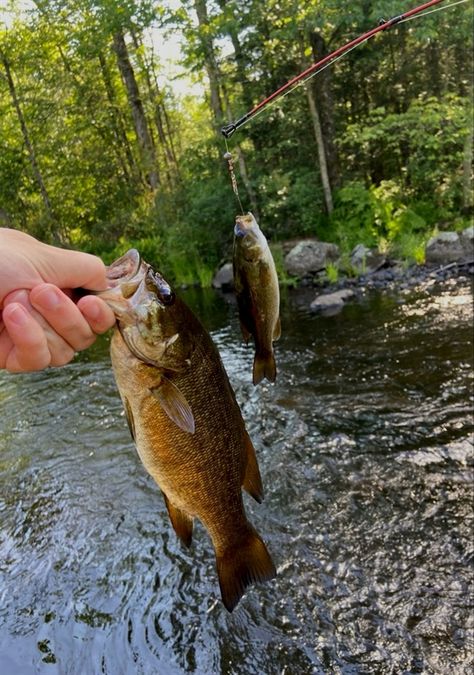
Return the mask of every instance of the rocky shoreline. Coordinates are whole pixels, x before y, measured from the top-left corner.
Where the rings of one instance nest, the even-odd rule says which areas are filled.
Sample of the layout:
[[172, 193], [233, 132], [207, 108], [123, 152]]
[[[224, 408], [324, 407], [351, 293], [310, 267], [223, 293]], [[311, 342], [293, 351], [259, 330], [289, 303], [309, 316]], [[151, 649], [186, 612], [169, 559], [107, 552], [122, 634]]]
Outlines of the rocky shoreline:
[[[313, 288], [316, 294], [309, 307], [313, 311], [329, 316], [339, 313], [348, 301], [361, 298], [368, 292], [374, 290], [393, 290], [402, 291], [422, 286], [431, 286], [439, 282], [460, 277], [472, 278], [474, 274], [474, 225], [461, 232], [443, 232], [430, 239], [425, 248], [425, 264], [409, 265], [360, 244], [353, 249], [350, 256], [349, 274], [340, 263], [341, 258], [338, 246], [325, 242], [321, 242], [313, 238], [283, 243], [285, 273], [295, 280], [295, 287]], [[225, 292], [232, 290], [232, 263], [226, 263], [215, 275], [212, 286]], [[332, 281], [327, 268], [331, 268], [336, 279]]]
[[405, 268], [401, 265], [396, 263], [390, 267], [382, 268], [374, 272], [362, 275], [356, 278], [344, 278], [335, 283], [324, 282], [308, 284], [304, 281], [303, 286], [311, 285], [319, 292], [310, 304], [311, 311], [317, 312], [329, 317], [340, 312], [347, 301], [362, 299], [369, 291], [378, 290], [392, 292], [401, 292], [415, 289], [419, 287], [428, 288], [452, 279], [465, 278], [473, 279], [474, 273], [474, 258], [473, 260], [439, 266], [432, 265], [415, 265]]

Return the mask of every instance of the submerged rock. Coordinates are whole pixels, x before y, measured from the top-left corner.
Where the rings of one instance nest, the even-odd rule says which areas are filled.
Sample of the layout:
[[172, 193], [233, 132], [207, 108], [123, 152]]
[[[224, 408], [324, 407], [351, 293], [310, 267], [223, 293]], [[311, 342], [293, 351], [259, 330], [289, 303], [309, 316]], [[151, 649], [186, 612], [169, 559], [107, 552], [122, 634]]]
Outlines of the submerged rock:
[[295, 245], [285, 257], [284, 264], [287, 273], [294, 276], [303, 277], [315, 274], [325, 268], [328, 263], [333, 262], [339, 259], [340, 255], [339, 247], [333, 243], [322, 242], [311, 239], [301, 241]]
[[217, 272], [212, 280], [212, 284], [213, 288], [218, 289], [225, 291], [229, 291], [233, 289], [233, 267], [232, 263], [225, 263]]
[[464, 247], [458, 232], [443, 232], [429, 239], [425, 251], [426, 262], [436, 264], [447, 264], [464, 260], [466, 256]]
[[332, 316], [340, 312], [346, 301], [354, 297], [355, 293], [352, 289], [343, 289], [333, 293], [318, 295], [313, 301], [310, 306], [310, 309], [315, 312], [318, 312], [326, 316]]

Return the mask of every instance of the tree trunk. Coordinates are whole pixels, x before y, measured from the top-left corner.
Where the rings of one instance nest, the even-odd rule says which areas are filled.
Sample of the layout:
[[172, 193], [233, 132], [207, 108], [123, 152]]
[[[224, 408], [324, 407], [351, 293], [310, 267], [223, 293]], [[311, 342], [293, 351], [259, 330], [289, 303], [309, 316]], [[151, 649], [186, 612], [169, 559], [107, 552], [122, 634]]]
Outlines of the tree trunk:
[[102, 77], [111, 114], [111, 121], [119, 148], [125, 153], [126, 161], [122, 159], [122, 151], [118, 151], [122, 165], [124, 165], [124, 172], [126, 176], [128, 173], [140, 180], [139, 172], [126, 132], [121, 112], [118, 104], [115, 92], [105, 57], [100, 51], [98, 56]]
[[[318, 74], [316, 79], [318, 90], [318, 109], [320, 113], [321, 125], [323, 134], [325, 141], [325, 153], [327, 160], [328, 171], [331, 184], [334, 189], [340, 185], [340, 172], [339, 159], [335, 141], [335, 135], [334, 118], [335, 116], [331, 82], [332, 76], [330, 67]], [[313, 31], [310, 35], [310, 42], [314, 59], [315, 61], [325, 57], [329, 52], [327, 45], [323, 37], [320, 33]]]
[[205, 58], [205, 67], [209, 80], [210, 102], [215, 122], [217, 129], [223, 125], [223, 109], [220, 94], [220, 72], [215, 57], [212, 39], [208, 34], [209, 24], [206, 0], [194, 0], [194, 5], [199, 24], [201, 41], [204, 50]]
[[31, 139], [28, 130], [21, 106], [17, 94], [11, 71], [9, 60], [4, 52], [0, 50], [0, 58], [3, 64], [10, 93], [20, 127], [34, 177], [39, 188], [47, 216], [51, 226], [51, 234], [55, 243], [64, 243], [66, 237], [59, 227], [56, 221], [49, 196], [36, 156], [35, 150]]
[[434, 96], [439, 97], [442, 92], [442, 79], [440, 63], [440, 53], [439, 46], [436, 40], [432, 39], [428, 41], [426, 49], [426, 70], [429, 74], [430, 90]]
[[[233, 46], [238, 82], [242, 88], [242, 100], [246, 109], [249, 110], [253, 107], [253, 101], [251, 92], [248, 85], [248, 79], [246, 71], [246, 62], [244, 52], [241, 45], [238, 31], [236, 28], [237, 23], [229, 22], [227, 24], [227, 32]], [[223, 12], [228, 4], [228, 0], [218, 0], [218, 4]]]
[[[139, 59], [141, 69], [144, 75], [147, 86], [149, 98], [153, 106], [153, 119], [163, 151], [169, 182], [172, 186], [175, 181], [174, 178], [180, 178], [178, 165], [174, 149], [171, 142], [168, 138], [165, 128], [166, 120], [164, 106], [161, 100], [161, 94], [152, 61], [151, 63], [145, 58], [140, 56]], [[139, 36], [132, 29], [131, 34], [137, 53], [140, 53], [142, 46]]]
[[316, 141], [318, 154], [320, 174], [323, 187], [324, 196], [327, 213], [330, 215], [333, 210], [333, 204], [331, 188], [327, 165], [324, 139], [319, 116], [312, 89], [309, 83], [305, 87]]
[[135, 75], [129, 56], [123, 32], [118, 30], [113, 37], [114, 50], [116, 54], [118, 66], [126, 89], [136, 133], [147, 175], [147, 182], [152, 189], [156, 189], [160, 183], [156, 161], [155, 150], [153, 144], [152, 138], [148, 124]]
[[462, 177], [463, 191], [463, 212], [468, 214], [472, 213], [473, 207], [473, 182], [472, 177], [473, 155], [473, 127], [471, 123], [467, 136], [466, 136], [464, 144], [463, 163], [463, 173]]

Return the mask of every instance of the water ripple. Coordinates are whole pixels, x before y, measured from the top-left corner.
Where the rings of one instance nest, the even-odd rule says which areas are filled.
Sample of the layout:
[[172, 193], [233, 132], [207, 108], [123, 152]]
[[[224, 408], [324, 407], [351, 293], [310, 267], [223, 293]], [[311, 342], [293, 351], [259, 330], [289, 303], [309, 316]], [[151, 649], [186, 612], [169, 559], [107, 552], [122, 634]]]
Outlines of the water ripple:
[[279, 375], [276, 385], [251, 385], [252, 350], [240, 342], [234, 307], [214, 294], [195, 294], [190, 298], [211, 330], [218, 345], [258, 453], [267, 500], [260, 506], [245, 498], [250, 517], [269, 545], [279, 570], [275, 581], [252, 589], [231, 616], [220, 604], [213, 552], [204, 529], [198, 525], [191, 550], [184, 549], [173, 534], [159, 491], [136, 458], [109, 367], [107, 338], [66, 368], [16, 377], [0, 374], [0, 397], [3, 423], [0, 438], [0, 672], [28, 675], [35, 673], [134, 675], [228, 674], [265, 675], [472, 672], [474, 627], [468, 594], [473, 582], [472, 505], [473, 458], [471, 290], [467, 284], [434, 286], [401, 297], [373, 295], [328, 319], [309, 314], [306, 294], [290, 293], [283, 304], [283, 334], [277, 348]]

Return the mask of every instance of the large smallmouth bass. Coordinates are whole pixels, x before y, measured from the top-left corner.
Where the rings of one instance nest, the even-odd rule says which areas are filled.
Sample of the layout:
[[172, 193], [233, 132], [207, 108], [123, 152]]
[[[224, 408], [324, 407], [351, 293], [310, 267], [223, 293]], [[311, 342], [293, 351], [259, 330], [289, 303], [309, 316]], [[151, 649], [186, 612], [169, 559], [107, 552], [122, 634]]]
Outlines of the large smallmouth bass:
[[216, 347], [208, 333], [187, 305], [175, 295], [163, 277], [140, 259], [138, 252], [131, 250], [108, 268], [110, 289], [99, 294], [114, 310], [118, 322], [110, 347], [114, 374], [123, 403], [131, 433], [141, 460], [162, 491], [171, 521], [177, 535], [188, 547], [191, 543], [194, 518], [198, 518], [208, 531], [214, 546], [222, 599], [226, 608], [231, 612], [250, 583], [268, 580], [275, 575], [275, 568], [264, 543], [247, 519], [242, 499], [242, 487], [260, 503], [263, 497], [262, 484], [254, 448], [245, 427], [243, 419]]
[[272, 343], [279, 338], [281, 331], [279, 313], [279, 287], [275, 264], [266, 239], [252, 214], [237, 216], [234, 231], [234, 247], [233, 258], [234, 284], [239, 311], [239, 317], [244, 341], [247, 343], [252, 335], [255, 345], [255, 354], [253, 366], [253, 384], [257, 384], [266, 378], [273, 383], [276, 378], [276, 367]]

